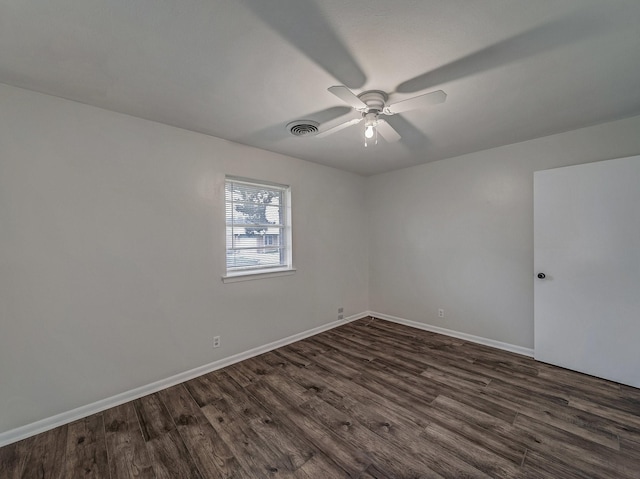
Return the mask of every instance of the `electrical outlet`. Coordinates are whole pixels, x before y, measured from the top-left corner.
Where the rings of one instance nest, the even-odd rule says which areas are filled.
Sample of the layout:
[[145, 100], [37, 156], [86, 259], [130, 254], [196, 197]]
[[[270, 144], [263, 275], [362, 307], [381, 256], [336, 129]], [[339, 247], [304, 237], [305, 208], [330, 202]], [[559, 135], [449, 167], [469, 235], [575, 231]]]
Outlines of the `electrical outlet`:
[[340, 314], [344, 312], [344, 308], [343, 307], [339, 307], [341, 308], [338, 308], [338, 313]]
[[444, 309], [439, 309], [438, 312], [438, 317], [440, 318], [444, 318]]
[[213, 348], [219, 348], [221, 345], [221, 337], [219, 336], [215, 336], [213, 339]]
[[339, 314], [338, 316], [338, 320], [342, 320], [344, 319], [344, 315], [343, 314]]

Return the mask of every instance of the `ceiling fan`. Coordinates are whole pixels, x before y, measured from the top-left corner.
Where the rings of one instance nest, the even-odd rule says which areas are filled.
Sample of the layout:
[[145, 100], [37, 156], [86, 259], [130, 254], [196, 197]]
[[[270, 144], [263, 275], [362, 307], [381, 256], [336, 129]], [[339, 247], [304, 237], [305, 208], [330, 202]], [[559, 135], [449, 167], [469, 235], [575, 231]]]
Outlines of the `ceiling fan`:
[[388, 94], [382, 91], [370, 90], [357, 95], [345, 86], [332, 86], [327, 90], [361, 113], [361, 117], [345, 121], [320, 133], [316, 137], [321, 138], [364, 121], [365, 128], [364, 130], [365, 146], [376, 144], [378, 132], [387, 142], [395, 142], [401, 139], [401, 135], [386, 121], [384, 117], [445, 102], [447, 94], [443, 91], [439, 90], [389, 104], [387, 104]]

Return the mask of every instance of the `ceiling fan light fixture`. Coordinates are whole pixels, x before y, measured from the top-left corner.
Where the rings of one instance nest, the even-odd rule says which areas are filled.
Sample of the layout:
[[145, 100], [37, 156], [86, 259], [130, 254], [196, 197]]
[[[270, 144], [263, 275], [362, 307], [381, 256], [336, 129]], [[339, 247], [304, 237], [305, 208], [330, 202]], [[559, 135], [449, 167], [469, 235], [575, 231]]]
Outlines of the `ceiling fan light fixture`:
[[364, 136], [365, 138], [364, 143], [365, 147], [377, 144], [377, 135], [378, 113], [376, 112], [369, 112], [364, 115], [365, 125]]
[[365, 138], [369, 139], [373, 138], [373, 137], [375, 133], [375, 127], [371, 125], [365, 127]]

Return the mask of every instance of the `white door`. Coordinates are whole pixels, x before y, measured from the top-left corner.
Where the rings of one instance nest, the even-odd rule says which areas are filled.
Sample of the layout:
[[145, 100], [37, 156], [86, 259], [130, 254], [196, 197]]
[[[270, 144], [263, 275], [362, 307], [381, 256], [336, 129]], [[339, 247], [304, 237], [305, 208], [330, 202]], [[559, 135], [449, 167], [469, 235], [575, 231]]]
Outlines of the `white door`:
[[535, 275], [545, 275], [543, 279], [535, 278], [535, 359], [640, 388], [640, 156], [634, 157], [535, 172], [534, 177], [534, 211]]

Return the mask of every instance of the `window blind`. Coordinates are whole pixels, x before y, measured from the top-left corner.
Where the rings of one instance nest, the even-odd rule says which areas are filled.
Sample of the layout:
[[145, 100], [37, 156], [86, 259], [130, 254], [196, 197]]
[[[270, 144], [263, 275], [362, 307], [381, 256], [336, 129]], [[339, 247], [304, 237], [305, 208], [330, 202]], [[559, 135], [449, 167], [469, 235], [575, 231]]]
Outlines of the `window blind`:
[[227, 273], [240, 273], [291, 267], [291, 250], [289, 216], [288, 212], [289, 202], [289, 187], [286, 186], [228, 177], [225, 182], [226, 228], [226, 263]]

